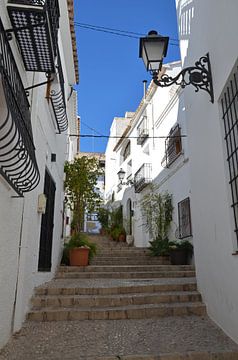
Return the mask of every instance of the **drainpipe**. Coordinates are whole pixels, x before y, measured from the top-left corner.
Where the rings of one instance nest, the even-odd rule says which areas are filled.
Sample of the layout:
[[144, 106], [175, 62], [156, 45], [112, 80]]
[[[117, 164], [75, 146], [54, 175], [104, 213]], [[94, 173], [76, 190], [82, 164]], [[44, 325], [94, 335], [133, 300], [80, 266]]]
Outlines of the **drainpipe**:
[[21, 222], [19, 238], [18, 252], [17, 267], [17, 275], [15, 287], [14, 301], [12, 314], [11, 327], [11, 332], [12, 334], [14, 330], [15, 318], [16, 306], [18, 294], [19, 273], [20, 271], [20, 261], [21, 257], [22, 239], [23, 224], [24, 216], [24, 212], [25, 198], [23, 198], [22, 214], [21, 218]]

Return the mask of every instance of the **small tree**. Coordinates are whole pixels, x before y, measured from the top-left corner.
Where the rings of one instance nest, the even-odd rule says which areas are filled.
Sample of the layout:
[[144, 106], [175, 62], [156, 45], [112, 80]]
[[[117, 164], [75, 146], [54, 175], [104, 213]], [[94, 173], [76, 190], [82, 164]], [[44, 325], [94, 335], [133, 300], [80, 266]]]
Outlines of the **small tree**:
[[76, 159], [72, 162], [66, 162], [64, 170], [66, 175], [65, 184], [65, 189], [66, 199], [67, 204], [73, 212], [73, 221], [76, 232], [78, 232], [83, 229], [85, 209], [89, 212], [93, 212], [97, 209], [101, 201], [100, 195], [97, 190], [96, 187], [98, 176], [101, 175], [102, 171], [100, 168], [98, 160], [95, 158], [89, 158], [85, 156]]
[[150, 249], [154, 255], [166, 255], [166, 252], [168, 252], [168, 233], [171, 225], [172, 219], [173, 208], [172, 203], [172, 195], [167, 192], [161, 193], [158, 192], [158, 187], [152, 184], [151, 191], [143, 197], [140, 204], [141, 206], [142, 214], [145, 219], [145, 224], [146, 228], [149, 232], [153, 240], [150, 243]]

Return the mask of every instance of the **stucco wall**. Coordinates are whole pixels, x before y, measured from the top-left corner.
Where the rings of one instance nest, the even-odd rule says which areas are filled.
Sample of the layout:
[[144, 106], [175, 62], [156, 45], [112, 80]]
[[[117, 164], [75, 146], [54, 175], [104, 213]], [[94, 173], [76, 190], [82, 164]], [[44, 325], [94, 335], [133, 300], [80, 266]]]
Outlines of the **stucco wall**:
[[[52, 278], [60, 260], [63, 240], [62, 236], [63, 186], [63, 172], [64, 164], [67, 154], [67, 134], [59, 135], [46, 97], [46, 87], [42, 86], [30, 91], [29, 98], [34, 143], [36, 150], [36, 157], [41, 177], [40, 183], [34, 191], [25, 194], [24, 198], [13, 197], [17, 195], [0, 176], [0, 289], [0, 348], [6, 343], [12, 331], [19, 330], [29, 309], [31, 296], [35, 287]], [[51, 175], [56, 185], [52, 255], [52, 267], [50, 272], [38, 272], [38, 266], [41, 220], [42, 215], [37, 212], [38, 197], [44, 190], [44, 180], [46, 167]], [[45, 75], [41, 74], [25, 73], [21, 57], [16, 46], [15, 40], [11, 40], [11, 45], [22, 80], [25, 87], [46, 80]], [[6, 29], [11, 28], [4, 2], [0, 2], [0, 9], [1, 18]], [[61, 39], [61, 62], [65, 70], [65, 58], [72, 54], [63, 54], [64, 45]], [[65, 72], [65, 91], [67, 99], [71, 92], [68, 78]], [[51, 162], [51, 153], [56, 153], [56, 162]], [[72, 117], [73, 110], [68, 108], [68, 115]], [[67, 106], [75, 107], [75, 101]], [[67, 11], [63, 16], [67, 16]]]
[[[197, 272], [198, 285], [207, 306], [208, 314], [238, 343], [238, 289], [237, 285], [238, 265], [238, 256], [232, 255], [233, 251], [238, 249], [234, 237], [233, 215], [230, 206], [230, 189], [229, 189], [223, 128], [220, 112], [219, 98], [237, 59], [238, 47], [236, 36], [238, 29], [237, 17], [238, 9], [238, 4], [236, 0], [223, 1], [209, 0], [209, 5], [206, 0], [193, 1], [177, 0], [178, 23], [180, 24], [181, 47], [182, 59], [185, 66], [190, 66], [203, 55], [209, 52], [211, 63], [215, 100], [213, 105], [209, 100], [209, 95], [204, 92], [194, 93], [194, 89], [190, 86], [184, 90], [187, 121], [188, 142], [190, 153], [193, 229], [195, 252], [195, 260]], [[185, 19], [190, 20], [184, 27]]]

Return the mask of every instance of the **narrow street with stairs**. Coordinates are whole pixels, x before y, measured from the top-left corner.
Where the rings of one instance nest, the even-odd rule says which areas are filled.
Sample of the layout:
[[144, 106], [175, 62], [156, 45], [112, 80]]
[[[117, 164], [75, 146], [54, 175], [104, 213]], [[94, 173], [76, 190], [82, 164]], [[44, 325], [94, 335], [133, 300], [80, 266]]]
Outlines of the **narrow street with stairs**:
[[171, 266], [168, 259], [151, 257], [147, 249], [141, 249], [129, 247], [124, 243], [117, 243], [95, 235], [90, 239], [98, 244], [98, 253], [89, 267], [73, 267], [61, 266], [56, 275], [55, 279], [35, 289], [35, 294], [32, 299], [32, 305], [22, 330], [12, 338], [0, 354], [0, 360], [58, 360], [62, 359], [103, 360], [183, 360], [210, 360], [214, 359], [233, 360], [238, 359], [238, 346], [221, 331], [206, 315], [206, 308], [197, 289], [194, 267], [189, 265]]

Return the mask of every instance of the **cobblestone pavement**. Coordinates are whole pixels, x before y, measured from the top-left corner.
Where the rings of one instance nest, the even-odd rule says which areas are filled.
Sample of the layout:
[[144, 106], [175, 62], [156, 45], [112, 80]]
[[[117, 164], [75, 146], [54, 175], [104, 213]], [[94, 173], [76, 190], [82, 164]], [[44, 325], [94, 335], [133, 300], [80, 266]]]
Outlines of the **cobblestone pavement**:
[[[88, 360], [97, 359], [101, 357], [115, 356], [145, 354], [158, 355], [162, 353], [197, 351], [215, 351], [238, 350], [238, 346], [234, 343], [206, 317], [188, 316], [190, 317], [171, 317], [159, 319], [133, 320], [107, 320], [60, 322], [37, 323], [33, 322], [27, 322], [19, 333], [14, 336], [0, 354], [0, 360], [66, 360], [73, 359]], [[231, 357], [231, 359], [238, 359], [238, 352], [236, 357]]]

